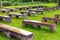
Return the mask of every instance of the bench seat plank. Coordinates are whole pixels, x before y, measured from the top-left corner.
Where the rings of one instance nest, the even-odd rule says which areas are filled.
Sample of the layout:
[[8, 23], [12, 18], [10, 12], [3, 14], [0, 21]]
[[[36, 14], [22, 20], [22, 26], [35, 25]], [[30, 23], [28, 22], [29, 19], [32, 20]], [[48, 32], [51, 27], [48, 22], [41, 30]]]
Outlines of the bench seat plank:
[[16, 36], [22, 39], [23, 40], [32, 40], [32, 38], [33, 34], [30, 32], [17, 28], [10, 26], [2, 24], [0, 24], [0, 29], [3, 28], [1, 29], [8, 30], [8, 33], [11, 33], [8, 35], [12, 34], [10, 35]]

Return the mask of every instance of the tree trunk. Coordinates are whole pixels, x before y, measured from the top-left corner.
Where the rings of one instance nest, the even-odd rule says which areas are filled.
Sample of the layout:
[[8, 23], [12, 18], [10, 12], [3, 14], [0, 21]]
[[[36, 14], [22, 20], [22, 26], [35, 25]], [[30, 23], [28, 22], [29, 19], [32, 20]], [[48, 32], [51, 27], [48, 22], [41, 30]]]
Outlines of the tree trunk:
[[34, 2], [34, 0], [31, 1]]
[[0, 0], [0, 8], [2, 8], [2, 0]]
[[60, 6], [60, 0], [58, 0], [58, 6]]

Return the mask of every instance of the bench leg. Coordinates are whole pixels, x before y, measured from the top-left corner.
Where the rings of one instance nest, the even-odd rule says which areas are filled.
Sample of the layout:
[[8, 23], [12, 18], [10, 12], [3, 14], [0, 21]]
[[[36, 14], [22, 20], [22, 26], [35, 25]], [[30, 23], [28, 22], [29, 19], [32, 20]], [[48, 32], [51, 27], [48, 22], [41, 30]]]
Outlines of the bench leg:
[[43, 14], [44, 14], [44, 12], [40, 12]]
[[33, 35], [27, 36], [29, 37], [19, 35], [12, 33], [11, 32], [11, 37], [16, 37], [22, 40], [33, 40]]
[[58, 21], [55, 21], [55, 23], [58, 23]]
[[34, 16], [37, 16], [37, 13], [35, 13]]
[[16, 9], [12, 10], [15, 12], [18, 10]]
[[28, 16], [30, 16], [30, 13], [28, 13]]
[[9, 38], [11, 38], [11, 32], [7, 32], [6, 36]]
[[60, 17], [56, 16], [54, 17], [58, 18]]
[[22, 40], [33, 40], [33, 38], [31, 37], [22, 37]]
[[56, 25], [52, 26], [51, 25], [50, 30], [53, 32], [57, 31], [56, 30]]
[[47, 20], [46, 19], [42, 19], [42, 22], [47, 22]]
[[12, 8], [11, 11], [12, 12], [13, 12]]
[[56, 10], [56, 8], [53, 9]]
[[3, 18], [0, 18], [0, 20], [3, 20]]
[[28, 16], [24, 15], [22, 16], [23, 20], [27, 18], [26, 17]]
[[0, 33], [3, 33], [5, 31], [1, 29], [0, 28]]
[[49, 9], [47, 10], [50, 12], [53, 10]]
[[38, 25], [38, 28], [40, 28], [42, 27]]
[[39, 27], [35, 24], [33, 24], [35, 29], [36, 28]]
[[5, 11], [2, 11], [2, 13], [5, 13]]
[[13, 16], [11, 15], [7, 15], [11, 17]]
[[15, 15], [15, 18], [19, 18], [19, 16]]
[[22, 25], [24, 28], [26, 24], [22, 24]]

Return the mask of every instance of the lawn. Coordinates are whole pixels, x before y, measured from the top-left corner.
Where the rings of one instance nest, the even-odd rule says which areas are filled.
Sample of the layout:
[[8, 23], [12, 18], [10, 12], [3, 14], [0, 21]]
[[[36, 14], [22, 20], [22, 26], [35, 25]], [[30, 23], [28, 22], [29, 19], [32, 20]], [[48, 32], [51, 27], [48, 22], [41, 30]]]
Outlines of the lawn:
[[[50, 32], [50, 31], [47, 27], [43, 27], [43, 25], [41, 29], [36, 29], [28, 26], [26, 27], [22, 27], [22, 18], [21, 17], [17, 19], [13, 17], [12, 20], [12, 22], [8, 23], [1, 21], [0, 22], [1, 23], [5, 24], [18, 28], [23, 29], [29, 31], [33, 33], [33, 40], [60, 40], [60, 23], [57, 23], [56, 26], [56, 32]], [[39, 13], [37, 17], [36, 17], [32, 15], [27, 17], [28, 20], [33, 20], [42, 21], [42, 17], [44, 16], [51, 17], [51, 18], [55, 16], [55, 14], [59, 14], [60, 12], [60, 10], [56, 10], [54, 11], [50, 11], [52, 12], [45, 11], [45, 13], [46, 14], [42, 15]], [[0, 40], [9, 40], [6, 36], [5, 34], [0, 34]], [[50, 6], [57, 5], [55, 4], [52, 3], [48, 4], [42, 4], [45, 5]], [[6, 13], [0, 13], [0, 15], [6, 15]], [[13, 7], [11, 6], [10, 6], [11, 8]]]

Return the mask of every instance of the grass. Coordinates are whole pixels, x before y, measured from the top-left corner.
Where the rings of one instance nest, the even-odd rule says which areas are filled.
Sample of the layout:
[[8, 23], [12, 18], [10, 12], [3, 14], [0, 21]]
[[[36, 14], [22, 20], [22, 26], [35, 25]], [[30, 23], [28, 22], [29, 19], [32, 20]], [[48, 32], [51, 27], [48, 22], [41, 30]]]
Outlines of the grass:
[[[3, 6], [3, 8], [11, 8], [18, 7], [18, 8], [26, 6], [26, 7], [30, 6], [34, 6], [43, 5], [50, 7], [55, 6], [58, 4], [56, 3], [46, 3], [34, 4], [30, 4], [26, 3], [28, 4], [23, 4], [19, 6]], [[52, 4], [52, 5], [51, 6], [51, 4]]]
[[[44, 27], [43, 25], [41, 29], [34, 29], [34, 28], [28, 26], [28, 27], [22, 27], [22, 18], [21, 17], [19, 19], [14, 18], [14, 17], [12, 18], [12, 22], [9, 23], [7, 23], [3, 21], [0, 21], [0, 23], [6, 24], [11, 26], [13, 26], [17, 28], [20, 28], [20, 29], [26, 30], [32, 32], [33, 33], [33, 40], [60, 40], [60, 23], [58, 23], [56, 24], [56, 32], [53, 33], [53, 32], [50, 32], [50, 30], [47, 27]], [[60, 13], [60, 10], [51, 11], [51, 12], [46, 11], [44, 15], [41, 15], [40, 12], [37, 17], [35, 17], [32, 15], [27, 17], [28, 20], [37, 20], [37, 21], [42, 21], [42, 18], [43, 16], [51, 17], [51, 18], [55, 16], [55, 14], [59, 14]], [[5, 34], [0, 34], [0, 40], [9, 40], [6, 36]], [[0, 13], [0, 15], [6, 15], [6, 13]], [[53, 5], [53, 4], [47, 4], [49, 6]], [[46, 5], [46, 4], [45, 4]], [[55, 5], [55, 4], [54, 5]]]

